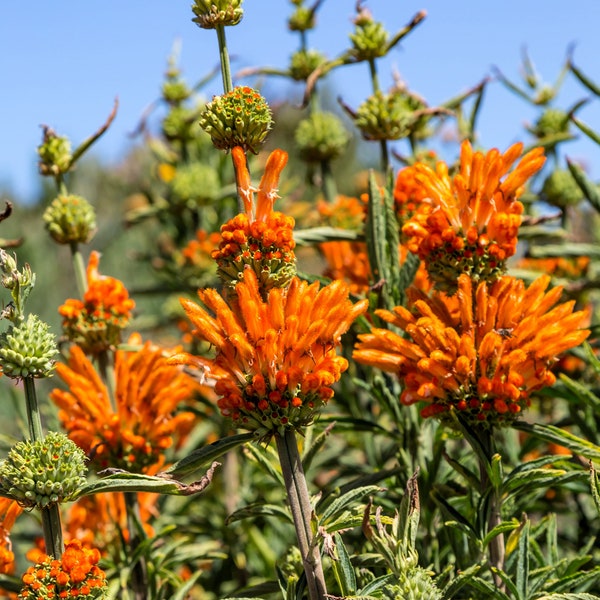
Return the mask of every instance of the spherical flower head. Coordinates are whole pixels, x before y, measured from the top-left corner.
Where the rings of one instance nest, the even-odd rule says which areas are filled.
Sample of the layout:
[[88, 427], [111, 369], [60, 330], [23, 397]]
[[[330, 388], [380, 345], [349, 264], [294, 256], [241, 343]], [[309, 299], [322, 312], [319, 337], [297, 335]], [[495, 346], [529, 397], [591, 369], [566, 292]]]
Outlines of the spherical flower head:
[[295, 140], [302, 158], [308, 162], [320, 163], [334, 159], [343, 154], [349, 141], [350, 137], [339, 117], [332, 113], [324, 112], [313, 112], [310, 116], [300, 122], [295, 133]]
[[194, 162], [186, 165], [179, 166], [175, 171], [174, 175], [170, 182], [174, 202], [180, 205], [187, 205], [191, 207], [203, 206], [212, 202], [217, 196], [220, 191], [220, 185], [218, 176], [214, 168], [208, 165], [198, 162]]
[[108, 591], [105, 572], [98, 566], [100, 555], [98, 550], [84, 547], [79, 540], [74, 540], [65, 544], [65, 551], [60, 559], [56, 559], [50, 556], [43, 555], [37, 563], [26, 571], [22, 578], [23, 586], [18, 596], [19, 600], [54, 600], [58, 598], [68, 598], [74, 600], [90, 600], [107, 598]]
[[256, 432], [258, 437], [267, 439], [290, 428], [300, 430], [312, 422], [316, 413], [333, 395], [332, 386], [347, 368], [347, 360], [335, 353], [342, 334], [348, 330], [355, 319], [366, 311], [368, 302], [364, 300], [354, 304], [349, 299], [349, 289], [344, 283], [337, 281], [319, 290], [318, 282], [311, 285], [295, 277], [287, 288], [273, 288], [264, 298], [254, 271], [247, 269], [236, 289], [236, 299], [228, 304], [216, 290], [207, 289], [197, 292], [204, 307], [183, 298], [181, 302], [189, 318], [196, 328], [194, 334], [212, 345], [217, 353], [213, 360], [181, 353], [170, 360], [197, 368], [209, 378], [216, 380], [215, 391], [220, 397], [218, 405], [223, 415], [232, 419], [235, 426]]
[[265, 139], [272, 126], [272, 115], [270, 107], [266, 101], [254, 88], [246, 87], [235, 87], [232, 91], [220, 96], [215, 96], [205, 107], [200, 116], [200, 125], [211, 137], [214, 146], [219, 149], [230, 150], [236, 146], [240, 146], [245, 150], [249, 150], [255, 153]]
[[68, 339], [82, 347], [86, 353], [97, 354], [119, 344], [121, 340], [121, 332], [129, 323], [135, 303], [129, 296], [128, 292], [122, 282], [116, 278], [100, 275], [98, 269], [100, 256], [98, 252], [93, 251], [90, 255], [87, 270], [87, 278], [88, 288], [84, 294], [83, 300], [75, 299], [68, 299], [59, 309], [59, 313], [63, 318], [63, 329]]
[[213, 29], [223, 26], [233, 26], [238, 24], [243, 18], [242, 0], [195, 0], [191, 8], [196, 16], [192, 20], [202, 28], [209, 29]]
[[402, 90], [398, 89], [386, 94], [379, 90], [359, 106], [354, 117], [354, 123], [366, 140], [374, 141], [383, 140], [395, 140], [407, 137], [422, 127], [425, 119], [418, 112], [425, 108], [424, 103], [416, 97]]
[[54, 358], [57, 353], [55, 336], [50, 332], [47, 324], [39, 319], [36, 315], [30, 314], [27, 319], [9, 327], [7, 331], [0, 336], [0, 368], [5, 376], [16, 379], [27, 377], [41, 378], [50, 376], [55, 366]]
[[485, 154], [473, 151], [469, 142], [462, 143], [459, 172], [451, 180], [446, 163], [439, 162], [434, 170], [421, 162], [414, 165], [415, 178], [421, 185], [427, 198], [402, 228], [409, 250], [424, 260], [430, 278], [437, 288], [451, 294], [456, 291], [458, 277], [464, 272], [476, 281], [494, 281], [505, 272], [507, 259], [515, 253], [523, 206], [518, 200], [528, 179], [541, 168], [545, 161], [542, 148], [537, 148], [524, 155], [516, 167], [509, 173], [511, 167], [521, 154], [522, 144], [514, 144], [502, 155], [496, 148]]
[[57, 374], [68, 386], [68, 390], [54, 389], [49, 396], [59, 408], [59, 419], [68, 436], [89, 456], [93, 465], [99, 469], [114, 467], [136, 472], [147, 472], [164, 464], [166, 451], [184, 440], [194, 422], [194, 415], [181, 406], [193, 397], [199, 385], [177, 367], [168, 364], [164, 350], [147, 342], [143, 344], [139, 335], [131, 335], [127, 343], [141, 346], [138, 351], [118, 350], [115, 354], [115, 407], [107, 389], [92, 363], [78, 346], [71, 347], [68, 365], [57, 364]]
[[0, 485], [19, 502], [20, 506], [43, 508], [52, 503], [66, 502], [73, 498], [86, 481], [85, 475], [87, 471], [85, 453], [63, 433], [49, 432], [45, 438], [34, 442], [26, 441], [19, 442], [12, 447], [7, 457], [0, 465]]
[[56, 242], [62, 244], [70, 244], [89, 243], [96, 231], [96, 216], [93, 206], [84, 198], [77, 195], [60, 195], [52, 201], [45, 211], [43, 217], [47, 231]]
[[546, 108], [532, 128], [530, 128], [531, 133], [540, 139], [568, 133], [570, 120], [568, 113], [556, 108]]
[[384, 586], [382, 590], [382, 599], [395, 600], [400, 599], [404, 600], [441, 600], [443, 596], [441, 592], [432, 579], [431, 574], [427, 570], [417, 566], [399, 574], [399, 576], [393, 580], [393, 583], [389, 583]]
[[315, 10], [298, 4], [294, 12], [288, 20], [288, 28], [292, 31], [297, 31], [304, 32], [315, 28], [316, 22]]
[[349, 35], [353, 48], [353, 53], [356, 59], [360, 61], [365, 60], [372, 60], [384, 56], [387, 52], [387, 47], [389, 40], [389, 34], [382, 23], [374, 21], [370, 13], [367, 9], [362, 9], [355, 19], [355, 32]]
[[403, 383], [404, 389], [400, 399], [403, 404], [425, 403], [421, 413], [425, 417], [434, 416], [452, 426], [456, 413], [472, 425], [481, 427], [508, 426], [529, 406], [531, 393], [555, 382], [551, 368], [561, 353], [580, 344], [591, 332], [580, 328], [586, 317], [585, 311], [573, 312], [574, 301], [558, 304], [562, 289], [558, 286], [546, 292], [550, 280], [548, 276], [541, 277], [527, 288], [521, 280], [506, 276], [488, 285], [485, 281], [474, 287], [470, 277], [463, 275], [459, 278], [457, 293], [451, 297], [439, 292], [429, 296], [413, 291], [410, 309], [397, 307], [392, 311], [380, 310], [375, 313], [383, 320], [406, 332], [408, 339], [389, 329], [375, 328], [368, 334], [361, 334], [353, 356], [359, 362], [396, 374]]
[[293, 238], [294, 219], [279, 212], [273, 211], [274, 202], [278, 197], [278, 185], [280, 175], [287, 161], [287, 153], [278, 149], [272, 152], [267, 160], [264, 173], [258, 188], [252, 186], [244, 152], [241, 147], [235, 147], [232, 152], [236, 173], [238, 193], [243, 201], [245, 212], [237, 215], [221, 227], [221, 242], [212, 255], [218, 266], [217, 273], [229, 291], [235, 294], [235, 289], [248, 267], [254, 271], [264, 292], [276, 287], [285, 287], [296, 273], [295, 242]]
[[549, 204], [563, 209], [569, 206], [574, 206], [584, 199], [583, 193], [569, 170], [560, 169], [556, 169], [545, 179], [542, 190], [544, 198]]
[[67, 172], [71, 164], [72, 158], [70, 142], [68, 138], [59, 136], [49, 127], [44, 127], [43, 139], [42, 143], [37, 150], [40, 159], [38, 165], [40, 174], [46, 176], [57, 176]]
[[327, 60], [324, 55], [317, 51], [312, 49], [300, 49], [291, 56], [289, 68], [290, 76], [297, 81], [306, 81], [313, 72]]
[[181, 105], [172, 105], [162, 121], [162, 132], [167, 140], [172, 141], [188, 142], [195, 139], [201, 131], [197, 121], [200, 110]]

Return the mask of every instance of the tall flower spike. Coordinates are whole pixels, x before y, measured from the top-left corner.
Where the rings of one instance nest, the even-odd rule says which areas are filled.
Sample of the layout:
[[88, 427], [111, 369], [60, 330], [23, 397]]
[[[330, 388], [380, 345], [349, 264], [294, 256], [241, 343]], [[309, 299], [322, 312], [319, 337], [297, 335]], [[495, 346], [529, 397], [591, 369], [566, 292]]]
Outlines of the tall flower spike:
[[463, 274], [459, 279], [457, 293], [450, 297], [438, 292], [431, 297], [413, 291], [411, 310], [398, 306], [392, 312], [384, 310], [375, 311], [380, 318], [406, 332], [412, 341], [389, 329], [374, 328], [371, 333], [360, 335], [353, 357], [359, 362], [396, 374], [405, 385], [400, 400], [403, 404], [426, 403], [420, 414], [425, 417], [435, 416], [446, 422], [452, 422], [452, 412], [460, 413], [470, 423], [488, 426], [511, 424], [529, 404], [531, 393], [554, 383], [555, 378], [550, 369], [561, 353], [580, 344], [589, 334], [589, 330], [580, 328], [586, 316], [584, 311], [573, 312], [574, 301], [556, 304], [563, 289], [559, 287], [546, 291], [551, 278], [543, 276], [526, 288], [521, 280], [506, 276], [491, 284], [483, 282], [473, 289], [471, 278]]
[[83, 301], [78, 299], [67, 299], [65, 303], [59, 307], [59, 313], [63, 318], [63, 329], [68, 339], [77, 344], [87, 353], [97, 354], [119, 344], [121, 340], [121, 332], [128, 325], [135, 302], [130, 298], [127, 290], [122, 282], [116, 278], [100, 275], [98, 268], [100, 256], [99, 252], [93, 251], [90, 255], [87, 270], [87, 280], [88, 288], [84, 295]]
[[273, 288], [264, 299], [256, 275], [248, 268], [236, 289], [236, 301], [229, 304], [214, 290], [202, 290], [197, 293], [206, 308], [186, 299], [180, 300], [188, 316], [196, 328], [195, 335], [215, 346], [216, 356], [210, 359], [184, 354], [173, 356], [170, 361], [195, 367], [216, 381], [215, 391], [220, 397], [218, 405], [223, 415], [232, 419], [236, 426], [256, 432], [259, 437], [268, 439], [276, 433], [283, 434], [288, 428], [301, 429], [311, 423], [316, 413], [333, 395], [331, 387], [348, 367], [347, 360], [336, 354], [336, 347], [355, 319], [367, 310], [367, 299], [352, 305], [347, 286], [339, 280], [319, 290], [318, 282], [311, 285], [294, 277], [286, 289]]
[[423, 187], [429, 200], [422, 203], [414, 216], [403, 225], [402, 232], [408, 239], [408, 248], [426, 262], [429, 275], [438, 289], [452, 293], [456, 292], [456, 283], [460, 274], [466, 273], [475, 281], [493, 281], [504, 273], [506, 260], [515, 253], [523, 206], [518, 200], [528, 179], [542, 167], [545, 161], [542, 148], [537, 148], [525, 154], [513, 171], [509, 173], [511, 167], [521, 154], [523, 146], [519, 143], [512, 146], [503, 154], [494, 149], [485, 154], [473, 151], [467, 139], [461, 146], [460, 170], [451, 180], [446, 163], [438, 162], [435, 171], [426, 165], [418, 163], [414, 166], [415, 176]]
[[[98, 468], [115, 467], [138, 472], [148, 472], [164, 464], [164, 452], [176, 441], [181, 441], [190, 430], [195, 417], [188, 411], [175, 412], [180, 404], [191, 398], [198, 385], [179, 369], [169, 364], [161, 349], [147, 342], [138, 352], [117, 351], [115, 355], [116, 410], [112, 407], [108, 391], [93, 366], [78, 346], [72, 346], [68, 365], [57, 364], [57, 373], [68, 386], [68, 390], [54, 389], [49, 396], [60, 409], [59, 418], [69, 437], [79, 445]], [[129, 344], [141, 344], [141, 338], [136, 334], [129, 338]]]
[[229, 291], [235, 292], [236, 286], [241, 279], [246, 268], [253, 270], [259, 279], [261, 289], [265, 293], [273, 288], [287, 286], [296, 272], [296, 261], [294, 251], [295, 243], [293, 236], [294, 219], [279, 212], [273, 212], [274, 202], [278, 197], [278, 186], [281, 173], [287, 162], [287, 152], [277, 149], [271, 153], [266, 163], [264, 174], [257, 189], [252, 186], [245, 153], [241, 147], [236, 147], [231, 151], [235, 167], [238, 193], [243, 202], [245, 212], [237, 215], [221, 227], [221, 241], [218, 248], [212, 255], [218, 266], [217, 273]]

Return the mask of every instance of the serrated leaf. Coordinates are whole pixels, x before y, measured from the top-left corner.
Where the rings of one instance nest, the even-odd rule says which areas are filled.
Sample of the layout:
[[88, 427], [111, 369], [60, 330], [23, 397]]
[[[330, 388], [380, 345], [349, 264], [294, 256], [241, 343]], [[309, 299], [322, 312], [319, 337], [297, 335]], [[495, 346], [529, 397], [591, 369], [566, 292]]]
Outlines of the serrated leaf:
[[[352, 505], [356, 501], [366, 496], [380, 492], [384, 488], [374, 485], [369, 485], [352, 489], [331, 501], [323, 510], [318, 520], [324, 525], [329, 520], [336, 517]], [[320, 509], [319, 505], [317, 508]]]
[[390, 582], [393, 578], [392, 574], [388, 574], [377, 578], [370, 582], [365, 586], [358, 592], [362, 597], [371, 597], [367, 595], [371, 593], [377, 591]]
[[562, 592], [566, 590], [571, 590], [584, 587], [588, 587], [592, 583], [600, 578], [600, 566], [598, 566], [593, 569], [583, 572], [577, 572], [565, 577], [561, 577], [561, 579], [550, 586], [549, 591], [556, 592]]
[[166, 469], [164, 473], [179, 477], [188, 475], [207, 464], [209, 464], [227, 452], [245, 443], [254, 439], [254, 434], [250, 433], [243, 433], [218, 440], [202, 448], [195, 450]]
[[286, 508], [279, 505], [266, 504], [258, 502], [257, 503], [253, 503], [239, 509], [227, 517], [226, 524], [228, 525], [234, 522], [243, 520], [248, 518], [252, 518], [260, 516], [265, 517], [273, 517], [282, 518], [287, 521], [292, 522], [292, 518], [290, 513]]
[[581, 479], [583, 473], [572, 471], [567, 471], [563, 469], [546, 468], [544, 469], [535, 469], [519, 473], [508, 481], [503, 488], [506, 493], [518, 493], [524, 491], [524, 488], [529, 489], [536, 489], [559, 485], [575, 479]]
[[519, 527], [520, 523], [517, 519], [514, 518], [510, 521], [504, 521], [497, 525], [490, 531], [487, 534], [484, 538], [482, 542], [484, 548], [497, 536], [503, 534], [507, 532], [512, 531]]
[[350, 557], [340, 534], [335, 532], [335, 546], [337, 554], [337, 560], [333, 560], [332, 563], [340, 589], [344, 597], [356, 593], [356, 579], [353, 567], [350, 560]]
[[518, 589], [515, 584], [512, 580], [510, 576], [502, 570], [495, 567], [492, 567], [491, 569], [494, 575], [501, 579], [505, 586], [511, 594], [516, 600], [525, 600], [525, 598], [519, 595]]

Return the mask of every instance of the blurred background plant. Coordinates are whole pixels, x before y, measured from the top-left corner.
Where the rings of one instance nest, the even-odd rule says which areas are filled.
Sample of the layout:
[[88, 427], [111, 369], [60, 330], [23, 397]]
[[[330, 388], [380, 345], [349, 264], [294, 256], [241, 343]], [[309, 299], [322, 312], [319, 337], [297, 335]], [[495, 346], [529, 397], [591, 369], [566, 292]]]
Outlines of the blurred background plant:
[[[364, 2], [357, 2], [347, 45], [331, 60], [308, 44], [323, 1], [293, 0], [287, 27], [298, 35], [298, 47], [285, 71], [262, 67], [221, 74], [224, 82], [260, 87], [265, 78], [282, 77], [305, 86], [303, 105], [286, 102], [271, 105], [273, 124], [264, 148], [283, 148], [290, 156], [279, 186], [279, 211], [294, 218], [298, 274], [309, 281], [345, 280], [355, 301], [368, 298], [372, 311], [358, 319], [338, 352], [350, 361], [333, 398], [302, 434], [299, 450], [311, 495], [313, 535], [320, 547], [328, 594], [341, 598], [404, 598], [591, 599], [600, 597], [600, 487], [596, 468], [600, 462], [600, 363], [597, 357], [600, 189], [580, 164], [566, 158], [565, 143], [581, 135], [600, 145], [600, 134], [578, 116], [585, 103], [597, 103], [600, 90], [570, 49], [553, 85], [542, 83], [528, 54], [523, 55], [524, 82], [513, 82], [498, 70], [434, 107], [395, 76], [391, 90], [380, 89], [378, 63], [397, 43], [428, 33], [425, 12], [407, 16], [405, 27], [389, 31]], [[212, 348], [194, 336], [177, 298], [196, 298], [196, 289], [220, 286], [213, 254], [221, 240], [220, 227], [239, 212], [239, 181], [229, 156], [213, 147], [215, 125], [205, 111], [221, 91], [213, 73], [197, 75], [198, 84], [187, 85], [175, 52], [168, 59], [160, 98], [139, 122], [137, 147], [116, 169], [106, 169], [88, 155], [96, 138], [110, 134], [111, 115], [97, 133], [71, 151], [71, 142], [46, 127], [39, 153], [45, 193], [33, 207], [14, 202], [14, 215], [2, 221], [2, 245], [37, 272], [36, 290], [28, 300], [28, 309], [61, 332], [59, 308], [67, 298], [81, 298], [92, 281], [106, 277], [83, 267], [93, 249], [102, 253], [102, 271], [123, 282], [134, 304], [127, 329], [144, 335], [110, 341], [106, 349], [111, 360], [95, 362], [97, 369], [112, 365], [119, 378], [107, 397], [127, 398], [122, 410], [89, 400], [99, 414], [73, 408], [73, 373], [85, 374], [87, 394], [97, 394], [91, 368], [74, 350], [67, 364], [66, 339], [60, 340], [64, 363], [59, 374], [70, 390], [55, 379], [38, 383], [38, 397], [52, 396], [63, 413], [44, 401], [41, 408], [47, 427], [86, 432], [88, 459], [99, 466], [153, 476], [162, 468], [176, 478], [195, 479], [217, 458], [222, 464], [200, 497], [139, 493], [86, 495], [63, 514], [67, 536], [96, 544], [108, 579], [110, 598], [270, 598], [301, 599], [309, 594], [276, 448], [235, 430], [217, 411], [215, 390], [181, 372], [180, 386], [190, 393], [160, 413], [126, 415], [128, 403], [145, 402], [128, 388], [150, 381], [166, 347], [206, 356]], [[350, 360], [357, 336], [386, 323], [372, 310], [407, 305], [411, 282], [425, 295], [432, 285], [415, 255], [408, 252], [404, 226], [427, 199], [415, 162], [435, 167], [440, 146], [446, 151], [450, 176], [459, 172], [460, 143], [466, 139], [478, 150], [477, 119], [486, 108], [484, 95], [490, 86], [503, 85], [539, 113], [532, 125], [514, 135], [530, 149], [542, 147], [549, 160], [519, 191], [523, 208], [516, 253], [508, 262], [508, 273], [530, 284], [542, 273], [585, 313], [588, 342], [563, 354], [555, 365], [556, 384], [531, 392], [529, 409], [508, 427], [494, 428], [487, 448], [469, 423], [450, 428], [398, 400], [407, 386], [388, 373]], [[21, 588], [16, 577], [30, 565], [25, 556], [41, 539], [35, 518], [19, 517], [5, 508], [1, 540], [11, 538], [1, 562], [5, 588], [14, 594]], [[203, 29], [209, 16], [223, 55], [225, 26], [244, 27], [240, 1], [195, 2], [194, 20]], [[2, 380], [3, 454], [27, 431], [21, 388]], [[326, 77], [337, 69], [368, 69], [372, 85], [357, 108], [346, 105], [343, 90], [331, 90]], [[561, 107], [558, 92], [566, 78], [574, 78], [586, 100]], [[249, 174], [263, 173], [268, 154], [257, 146], [247, 153]], [[176, 423], [162, 436], [153, 437], [157, 417]], [[133, 434], [141, 415], [151, 424], [142, 441]], [[509, 343], [514, 331], [503, 328], [497, 334]], [[107, 447], [120, 448], [118, 458], [105, 456]], [[499, 539], [505, 542], [502, 559], [497, 556]], [[168, 374], [153, 385], [168, 387]], [[488, 514], [500, 505], [493, 525]], [[69, 426], [68, 410], [78, 418]]]

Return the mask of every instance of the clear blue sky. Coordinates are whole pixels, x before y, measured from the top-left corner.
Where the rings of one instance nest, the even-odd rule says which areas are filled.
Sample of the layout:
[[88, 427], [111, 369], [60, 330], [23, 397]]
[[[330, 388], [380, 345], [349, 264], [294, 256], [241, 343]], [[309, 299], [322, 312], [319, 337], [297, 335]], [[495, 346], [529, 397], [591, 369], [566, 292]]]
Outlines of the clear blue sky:
[[[115, 124], [96, 147], [96, 155], [116, 163], [132, 143], [127, 134], [134, 129], [145, 107], [158, 96], [167, 59], [177, 39], [181, 44], [180, 64], [189, 83], [197, 81], [217, 64], [216, 35], [191, 23], [190, 0], [34, 0], [6, 3], [0, 22], [1, 68], [3, 87], [0, 102], [0, 189], [8, 189], [27, 201], [35, 197], [38, 184], [35, 150], [41, 139], [40, 124], [47, 124], [59, 133], [68, 135], [76, 145], [103, 123], [117, 95], [121, 107]], [[396, 68], [411, 89], [423, 95], [430, 105], [438, 104], [482, 80], [494, 64], [513, 80], [519, 81], [521, 50], [525, 44], [543, 80], [553, 83], [563, 62], [568, 44], [575, 43], [575, 63], [600, 85], [598, 19], [600, 12], [599, 0], [498, 0], [368, 0], [365, 4], [393, 33], [405, 25], [418, 10], [425, 9], [429, 16], [380, 66], [382, 84], [387, 88], [392, 82], [391, 71]], [[227, 29], [230, 52], [237, 58], [233, 69], [254, 65], [286, 66], [290, 53], [297, 49], [297, 38], [284, 27], [292, 6], [288, 0], [245, 0], [245, 18], [239, 26]], [[521, 126], [535, 114], [531, 107], [494, 82], [487, 91], [480, 126], [480, 144], [503, 148], [525, 136]], [[318, 14], [319, 27], [309, 37], [310, 44], [332, 58], [346, 49], [356, 0], [325, 0]], [[354, 108], [370, 93], [366, 65], [357, 65], [337, 70], [330, 82]], [[600, 147], [584, 140], [569, 145], [568, 154], [575, 159], [585, 159], [592, 178], [600, 178]], [[588, 94], [569, 76], [558, 99], [558, 106], [568, 106]], [[589, 124], [600, 130], [600, 101], [596, 98], [578, 114]], [[206, 88], [207, 95], [221, 92], [219, 78]], [[270, 84], [267, 90], [275, 94], [282, 89]]]

